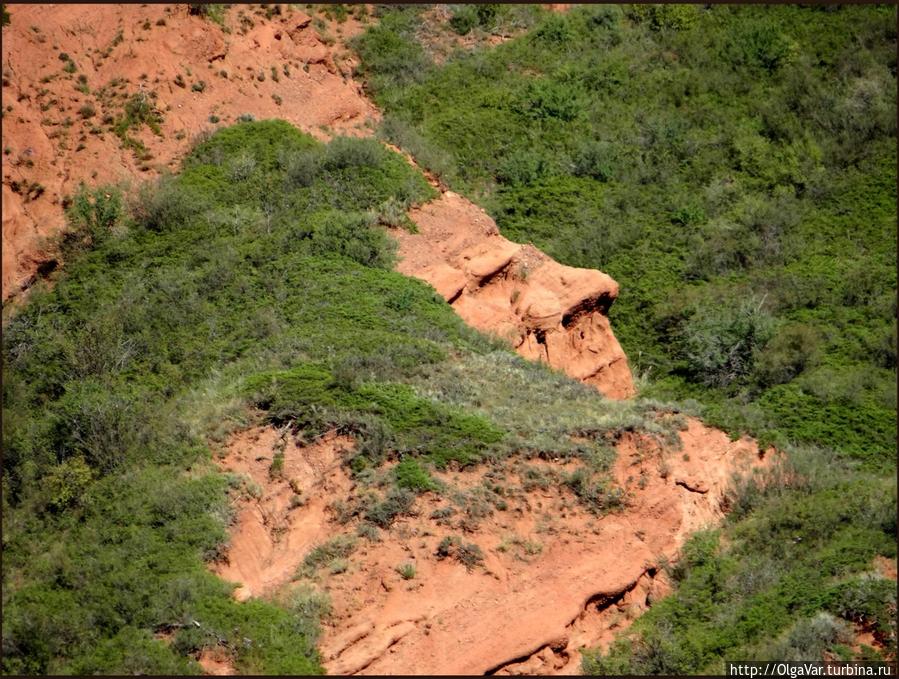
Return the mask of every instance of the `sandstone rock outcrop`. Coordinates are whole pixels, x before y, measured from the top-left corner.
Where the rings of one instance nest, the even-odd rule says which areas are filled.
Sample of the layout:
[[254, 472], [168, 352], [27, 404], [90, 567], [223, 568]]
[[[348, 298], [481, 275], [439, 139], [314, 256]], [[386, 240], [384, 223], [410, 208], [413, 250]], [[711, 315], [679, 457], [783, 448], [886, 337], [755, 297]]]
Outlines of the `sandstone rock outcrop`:
[[634, 394], [634, 386], [626, 357], [611, 328], [607, 312], [618, 294], [619, 286], [611, 277], [599, 271], [566, 266], [556, 262], [533, 246], [516, 244], [500, 235], [495, 223], [482, 209], [455, 193], [447, 190], [437, 199], [411, 211], [410, 216], [420, 233], [394, 232], [400, 246], [398, 271], [428, 281], [468, 324], [509, 341], [522, 356], [543, 361], [574, 378], [595, 386], [609, 398], [626, 398]]

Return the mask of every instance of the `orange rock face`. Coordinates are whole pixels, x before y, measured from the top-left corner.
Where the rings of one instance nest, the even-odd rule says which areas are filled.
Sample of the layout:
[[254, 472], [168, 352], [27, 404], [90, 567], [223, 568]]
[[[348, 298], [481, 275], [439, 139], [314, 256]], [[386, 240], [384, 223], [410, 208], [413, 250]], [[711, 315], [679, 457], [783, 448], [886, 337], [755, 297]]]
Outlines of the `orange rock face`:
[[494, 222], [483, 210], [457, 194], [447, 191], [438, 199], [413, 210], [409, 216], [418, 225], [419, 233], [393, 232], [399, 243], [399, 272], [429, 281], [469, 325], [509, 341], [521, 355], [534, 360], [541, 360], [575, 378], [593, 385], [610, 398], [626, 398], [634, 394], [634, 385], [624, 352], [613, 334], [606, 312], [619, 293], [618, 283], [602, 272], [561, 265], [532, 246], [516, 244], [501, 236]]

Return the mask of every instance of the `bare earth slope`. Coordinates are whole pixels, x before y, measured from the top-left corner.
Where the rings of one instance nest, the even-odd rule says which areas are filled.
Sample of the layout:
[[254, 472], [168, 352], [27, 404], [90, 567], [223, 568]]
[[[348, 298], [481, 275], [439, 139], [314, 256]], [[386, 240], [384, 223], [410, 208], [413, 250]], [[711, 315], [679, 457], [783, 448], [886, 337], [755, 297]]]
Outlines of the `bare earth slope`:
[[[401, 518], [374, 543], [360, 537], [344, 571], [316, 576], [332, 598], [334, 610], [320, 646], [327, 671], [334, 674], [390, 674], [577, 673], [580, 648], [606, 643], [666, 590], [657, 570], [661, 557], [672, 557], [689, 533], [720, 520], [723, 492], [734, 470], [765, 463], [752, 440], [730, 441], [726, 435], [690, 419], [681, 434], [683, 450], [667, 450], [651, 440], [628, 435], [620, 441], [614, 477], [628, 493], [625, 509], [599, 518], [585, 510], [565, 486], [557, 481], [536, 489], [525, 484], [525, 471], [538, 470], [550, 478], [570, 468], [562, 463], [509, 459], [493, 472], [506, 488], [507, 510], [494, 512], [467, 532], [435, 511], [450, 504], [446, 497], [428, 492], [416, 501], [415, 516]], [[234, 436], [220, 465], [230, 471], [249, 475], [261, 489], [260, 497], [240, 499], [230, 552], [216, 571], [228, 580], [241, 582], [238, 598], [262, 595], [300, 577], [304, 558], [315, 547], [337, 535], [355, 535], [355, 519], [342, 524], [327, 504], [349, 498], [355, 489], [340, 462], [342, 451], [352, 447], [351, 440], [329, 436], [310, 446], [302, 446], [290, 436], [270, 428], [258, 428]], [[480, 547], [485, 561], [469, 569], [455, 560], [436, 556], [440, 541], [451, 534]], [[435, 475], [455, 488], [469, 489], [485, 481], [483, 469]], [[268, 470], [276, 450], [284, 450], [284, 479], [270, 481]], [[403, 564], [413, 564], [415, 576], [405, 580], [396, 569]]]
[[[216, 115], [221, 124], [233, 124], [242, 113], [264, 118], [281, 117], [307, 132], [323, 137], [323, 126], [348, 134], [358, 134], [367, 122], [378, 119], [378, 113], [349, 75], [352, 65], [336, 46], [323, 43], [307, 15], [281, 4], [281, 14], [267, 18], [258, 5], [231, 9], [226, 15], [227, 34], [213, 21], [188, 14], [187, 5], [133, 5], [8, 5], [12, 23], [3, 28], [2, 65], [3, 140], [2, 173], [2, 292], [4, 301], [30, 285], [39, 267], [54, 256], [41, 241], [64, 228], [63, 197], [74, 193], [80, 181], [93, 185], [145, 179], [165, 169], [173, 169], [201, 131], [217, 127], [209, 118]], [[147, 153], [132, 153], [112, 130], [113, 121], [122, 115], [127, 98], [138, 92], [155, 93], [155, 108], [164, 116], [157, 136], [146, 127], [128, 133], [144, 143]], [[346, 36], [360, 28], [352, 19], [340, 27]]]

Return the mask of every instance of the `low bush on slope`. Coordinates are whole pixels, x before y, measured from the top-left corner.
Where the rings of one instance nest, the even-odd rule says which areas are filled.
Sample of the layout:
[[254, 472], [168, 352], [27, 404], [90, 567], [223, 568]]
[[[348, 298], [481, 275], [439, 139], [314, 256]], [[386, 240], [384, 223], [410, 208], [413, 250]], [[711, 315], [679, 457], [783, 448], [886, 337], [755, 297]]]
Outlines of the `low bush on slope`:
[[[609, 465], [608, 443], [627, 428], [670, 438], [677, 428], [655, 414], [656, 403], [609, 404], [597, 392], [517, 356], [469, 329], [428, 285], [390, 271], [392, 240], [377, 226], [382, 206], [426, 201], [434, 194], [418, 171], [373, 140], [336, 139], [326, 146], [276, 120], [225, 128], [195, 147], [179, 175], [145, 186], [129, 206], [114, 188], [83, 189], [72, 202], [70, 232], [63, 243], [67, 266], [51, 290], [36, 289], [32, 300], [8, 323], [3, 334], [3, 671], [9, 673], [183, 673], [200, 671], [193, 658], [203, 647], [225, 646], [241, 673], [315, 673], [321, 670], [314, 646], [325, 602], [302, 589], [238, 605], [229, 596], [232, 587], [210, 574], [203, 563], [224, 554], [232, 479], [210, 464], [210, 450], [232, 430], [250, 423], [255, 405], [267, 420], [308, 436], [333, 428], [354, 435], [358, 443], [348, 464], [361, 486], [383, 480], [376, 468], [387, 459], [399, 460], [381, 497], [358, 508], [364, 520], [383, 527], [409, 508], [416, 493], [436, 490], [428, 470], [452, 464], [466, 465], [520, 451], [579, 457], [598, 479]], [[521, 412], [521, 400], [543, 406], [534, 415]]]
[[485, 206], [509, 239], [532, 242], [563, 263], [605, 270], [621, 283], [623, 291], [610, 313], [616, 332], [636, 372], [649, 378], [643, 394], [701, 400], [708, 421], [782, 444], [793, 442], [837, 448], [875, 468], [893, 468], [896, 432], [895, 219], [896, 150], [895, 7], [843, 7], [621, 6], [603, 5], [546, 15], [529, 32], [494, 48], [460, 52], [440, 67], [429, 61], [427, 47], [416, 42], [434, 16], [416, 7], [382, 11], [381, 19], [356, 41], [368, 87], [386, 113], [383, 132], [451, 185]]

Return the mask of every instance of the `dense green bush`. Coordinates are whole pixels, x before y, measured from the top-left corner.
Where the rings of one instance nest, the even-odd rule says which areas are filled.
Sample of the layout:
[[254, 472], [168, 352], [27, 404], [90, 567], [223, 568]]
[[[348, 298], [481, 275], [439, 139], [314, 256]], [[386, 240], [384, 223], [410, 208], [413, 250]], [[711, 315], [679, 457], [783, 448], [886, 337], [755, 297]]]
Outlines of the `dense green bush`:
[[96, 189], [91, 190], [81, 183], [67, 212], [70, 229], [62, 242], [64, 249], [99, 243], [109, 236], [111, 231], [120, 221], [123, 215], [123, 204], [120, 192], [114, 188]]
[[454, 31], [460, 35], [466, 35], [478, 24], [478, 16], [477, 7], [470, 5], [460, 5], [453, 13], [449, 22]]
[[397, 485], [402, 488], [406, 488], [415, 491], [423, 491], [436, 490], [438, 485], [414, 458], [404, 458], [393, 470]]
[[736, 308], [701, 306], [687, 319], [681, 323], [676, 339], [676, 346], [687, 370], [692, 374], [695, 380], [710, 386], [725, 387], [752, 372], [758, 355], [768, 342], [772, 332], [772, 320], [762, 307], [763, 300], [749, 299]]
[[[389, 243], [367, 214], [390, 198], [406, 205], [433, 195], [423, 178], [399, 158], [371, 142], [337, 141], [331, 151], [283, 122], [267, 121], [228, 128], [201, 142], [188, 158], [181, 174], [141, 188], [126, 214], [116, 190], [80, 188], [68, 212], [77, 236], [69, 237], [66, 271], [51, 290], [36, 290], [32, 300], [8, 322], [3, 335], [4, 476], [3, 667], [6, 672], [192, 673], [200, 670], [190, 656], [205, 645], [225, 643], [240, 671], [252, 673], [319, 673], [315, 646], [317, 619], [310, 611], [293, 612], [288, 603], [232, 602], [227, 585], [208, 573], [203, 562], [221, 555], [228, 513], [225, 477], [208, 472], [205, 433], [213, 428], [245, 376], [286, 368], [308, 356], [323, 360], [372, 357], [381, 361], [371, 377], [397, 377], [428, 360], [441, 360], [444, 342], [479, 343], [426, 286], [381, 269], [391, 260]], [[324, 159], [308, 181], [297, 182], [282, 159], [313, 152]], [[373, 401], [389, 409], [396, 392], [372, 386]], [[414, 449], [416, 432], [390, 420]], [[176, 630], [170, 646], [153, 635]], [[397, 310], [387, 302], [402, 297], [406, 303]], [[397, 409], [415, 401], [406, 392]], [[447, 431], [443, 440], [451, 445], [456, 434]]]

